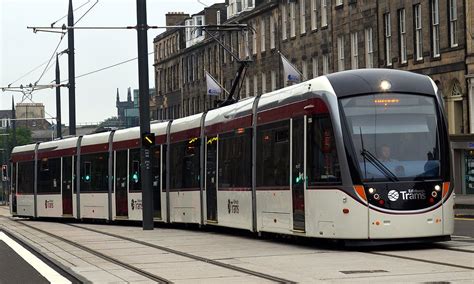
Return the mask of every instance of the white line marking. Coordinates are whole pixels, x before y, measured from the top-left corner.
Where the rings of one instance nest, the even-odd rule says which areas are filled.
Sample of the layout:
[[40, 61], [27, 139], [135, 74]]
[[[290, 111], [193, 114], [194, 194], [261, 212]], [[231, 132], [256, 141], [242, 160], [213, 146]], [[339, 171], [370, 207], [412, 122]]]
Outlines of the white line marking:
[[68, 279], [61, 275], [38, 258], [22, 246], [9, 237], [4, 233], [0, 231], [0, 240], [2, 240], [12, 249], [28, 263], [51, 283], [72, 283]]

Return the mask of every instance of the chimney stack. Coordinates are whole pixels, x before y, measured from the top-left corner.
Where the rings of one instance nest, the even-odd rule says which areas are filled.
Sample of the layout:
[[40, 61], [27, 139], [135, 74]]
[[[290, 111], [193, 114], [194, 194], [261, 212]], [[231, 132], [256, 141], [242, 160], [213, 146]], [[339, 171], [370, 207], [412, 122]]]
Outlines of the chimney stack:
[[[171, 26], [178, 25], [183, 23], [185, 19], [190, 17], [189, 14], [185, 14], [184, 12], [168, 12], [166, 15], [166, 24], [167, 26]], [[171, 28], [166, 28], [166, 30], [169, 30]]]

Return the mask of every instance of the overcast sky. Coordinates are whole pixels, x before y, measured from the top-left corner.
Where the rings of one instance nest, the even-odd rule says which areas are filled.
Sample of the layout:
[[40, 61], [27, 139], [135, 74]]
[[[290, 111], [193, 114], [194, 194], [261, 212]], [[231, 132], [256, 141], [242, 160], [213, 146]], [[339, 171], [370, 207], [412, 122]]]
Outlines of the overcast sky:
[[[0, 86], [5, 86], [15, 81], [49, 59], [59, 42], [61, 35], [50, 33], [34, 33], [26, 26], [47, 26], [67, 14], [69, 0], [0, 0]], [[117, 114], [116, 103], [116, 89], [119, 88], [121, 100], [126, 99], [127, 88], [138, 89], [138, 62], [135, 60], [114, 68], [76, 79], [76, 120], [78, 124], [83, 123], [98, 122]], [[75, 72], [78, 76], [137, 56], [137, 34], [135, 30], [103, 31], [105, 30], [75, 30], [76, 63]], [[100, 0], [97, 4], [76, 26], [123, 26], [136, 25], [136, 0]], [[192, 14], [200, 11], [205, 7], [196, 0], [147, 0], [147, 21], [149, 25], [165, 25], [165, 13], [170, 12], [183, 12]], [[56, 117], [55, 92], [54, 88], [33, 92], [33, 102], [44, 103], [47, 117]], [[0, 92], [0, 109], [9, 109], [11, 105], [11, 97], [14, 96], [15, 104], [22, 101], [22, 93]], [[62, 120], [66, 125], [69, 121], [68, 104], [68, 88], [61, 88], [62, 108]], [[27, 84], [37, 82], [46, 65], [18, 81], [14, 85]], [[53, 60], [51, 69], [47, 71], [38, 84], [49, 84], [55, 77], [55, 61]], [[60, 58], [61, 79], [67, 79], [67, 54]], [[165, 30], [149, 30], [148, 35], [149, 52], [153, 51], [153, 38]], [[154, 87], [153, 56], [149, 55], [150, 87]], [[89, 4], [74, 13], [76, 21], [96, 0], [90, 0]], [[61, 51], [67, 48], [67, 34], [62, 41], [58, 50]], [[73, 6], [76, 8], [89, 1], [87, 0], [73, 0]], [[209, 5], [221, 1], [201, 0]], [[67, 22], [67, 18], [57, 22], [57, 27]]]

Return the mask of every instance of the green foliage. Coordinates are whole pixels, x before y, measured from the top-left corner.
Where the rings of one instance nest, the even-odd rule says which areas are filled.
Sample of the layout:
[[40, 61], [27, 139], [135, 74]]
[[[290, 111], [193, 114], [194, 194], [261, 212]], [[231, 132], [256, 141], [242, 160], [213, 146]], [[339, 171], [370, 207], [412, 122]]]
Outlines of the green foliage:
[[1, 149], [5, 149], [5, 151], [11, 151], [15, 146], [19, 146], [29, 144], [33, 142], [32, 140], [31, 131], [30, 129], [22, 127], [17, 127], [16, 132], [16, 143], [14, 146], [13, 139], [13, 130], [10, 128], [7, 133], [5, 130], [4, 132], [0, 134], [9, 134], [0, 136], [0, 145]]
[[108, 118], [104, 120], [104, 121], [100, 123], [98, 127], [117, 127], [121, 126], [121, 121], [117, 118], [119, 117], [114, 116], [109, 118]]

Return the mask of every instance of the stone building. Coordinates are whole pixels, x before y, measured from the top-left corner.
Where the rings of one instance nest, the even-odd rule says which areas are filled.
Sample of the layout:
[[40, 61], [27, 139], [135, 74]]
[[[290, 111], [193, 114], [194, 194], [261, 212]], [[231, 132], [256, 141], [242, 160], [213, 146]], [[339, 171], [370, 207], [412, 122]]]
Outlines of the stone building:
[[17, 103], [16, 106], [16, 120], [17, 118], [16, 127], [24, 127], [29, 129], [33, 131], [36, 130], [46, 130], [51, 129], [51, 124], [45, 118], [45, 109], [43, 103]]
[[469, 128], [468, 123], [468, 112], [465, 57], [466, 45], [464, 0], [441, 0], [419, 1], [405, 0], [403, 1], [378, 1], [378, 32], [379, 36], [378, 43], [384, 49], [379, 55], [379, 67], [409, 70], [430, 76], [438, 85], [445, 99], [450, 134], [467, 133]]
[[[220, 22], [224, 24], [249, 24], [249, 32], [221, 32], [216, 36], [242, 60], [252, 60], [238, 90], [241, 98], [260, 94], [284, 87], [283, 68], [280, 58], [280, 51], [301, 71], [303, 78], [308, 79], [321, 75], [344, 70], [362, 68], [391, 68], [407, 70], [428, 75], [436, 82], [443, 96], [452, 139], [462, 139], [472, 156], [474, 174], [474, 136], [465, 135], [474, 132], [474, 120], [470, 118], [474, 104], [474, 46], [473, 1], [453, 0], [403, 0], [397, 1], [374, 0], [225, 0], [226, 17], [221, 17]], [[162, 109], [159, 119], [171, 119], [205, 111], [213, 107], [215, 98], [206, 96], [205, 70], [229, 91], [240, 63], [213, 40], [204, 35], [199, 41], [188, 41], [193, 30], [173, 29], [155, 37], [155, 52], [167, 37], [176, 36], [180, 43], [166, 58], [155, 54], [156, 86], [159, 91], [157, 95], [157, 106]], [[467, 165], [465, 152], [456, 152], [457, 158], [454, 169], [460, 181], [465, 180]], [[206, 10], [185, 19], [185, 23], [196, 16], [204, 16], [203, 24], [210, 24]], [[456, 191], [465, 193], [466, 185], [456, 185]]]

